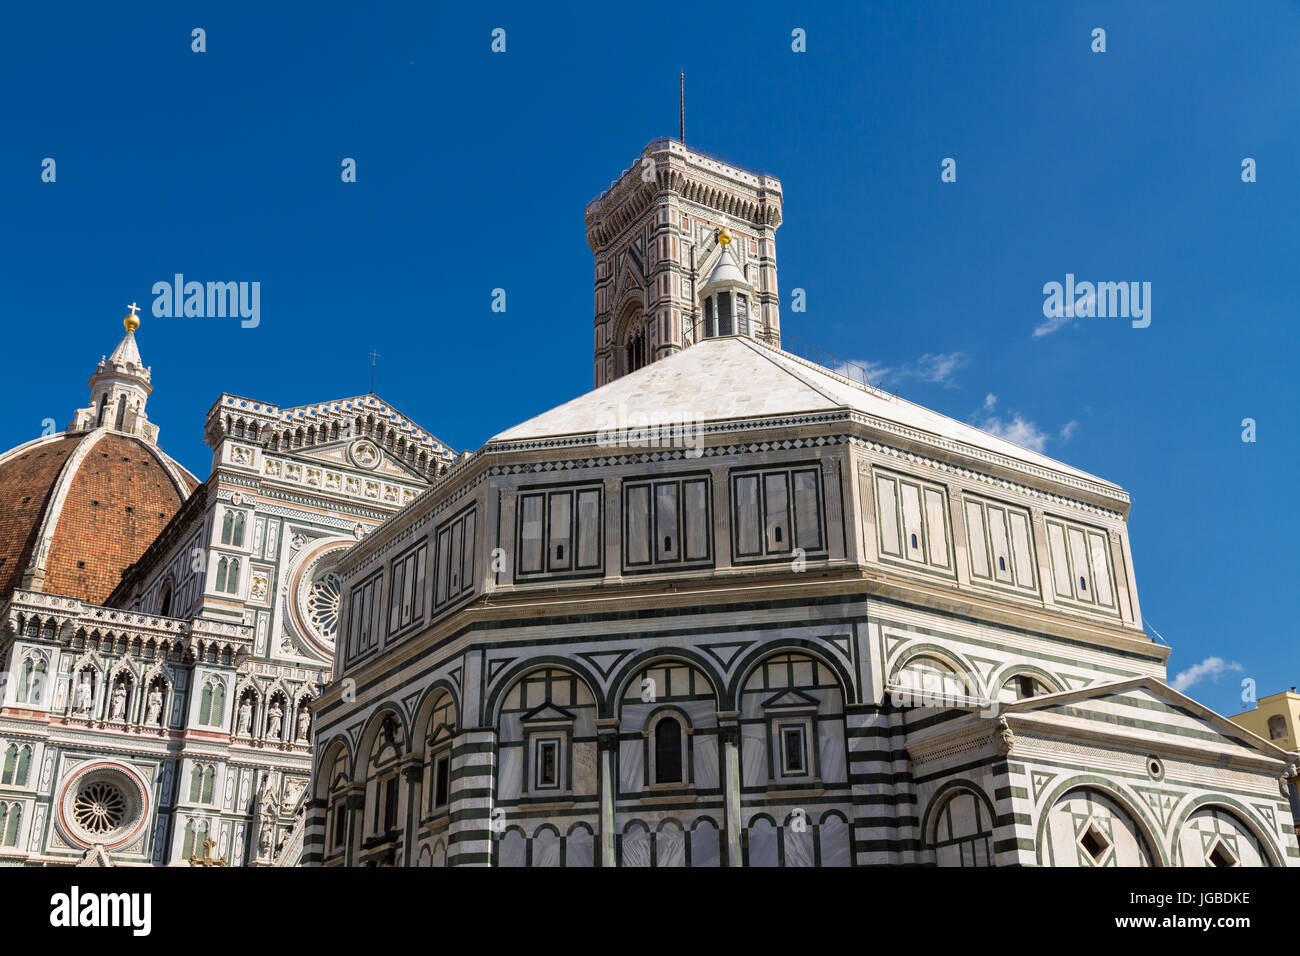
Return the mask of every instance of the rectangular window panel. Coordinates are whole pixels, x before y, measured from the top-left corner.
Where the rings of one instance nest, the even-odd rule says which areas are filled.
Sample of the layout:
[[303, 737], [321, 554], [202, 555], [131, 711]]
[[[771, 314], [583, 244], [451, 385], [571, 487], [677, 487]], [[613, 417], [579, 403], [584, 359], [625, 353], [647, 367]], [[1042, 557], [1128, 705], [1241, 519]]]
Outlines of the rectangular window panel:
[[738, 556], [756, 556], [762, 554], [762, 539], [760, 528], [758, 493], [758, 477], [751, 475], [738, 478], [735, 482], [735, 509], [737, 552]]
[[807, 765], [805, 749], [805, 731], [803, 726], [787, 726], [782, 728], [782, 740], [783, 776], [801, 776], [807, 774]]
[[924, 534], [922, 523], [919, 490], [918, 486], [907, 482], [899, 482], [903, 511], [903, 529], [904, 533], [903, 550], [904, 557], [909, 560], [923, 563], [925, 559], [924, 548]]
[[627, 511], [626, 521], [627, 549], [627, 560], [630, 565], [647, 564], [651, 561], [650, 542], [650, 485], [637, 485], [626, 490]]
[[877, 476], [877, 515], [879, 523], [882, 553], [901, 557], [895, 481], [882, 476]]
[[601, 530], [601, 510], [600, 506], [602, 494], [601, 490], [591, 489], [578, 492], [578, 518], [576, 566], [581, 569], [600, 568], [602, 557], [600, 552], [602, 539]]
[[448, 566], [450, 551], [450, 531], [445, 528], [438, 533], [438, 543], [437, 562], [435, 576], [435, 603], [440, 606], [448, 600], [448, 584], [450, 577], [448, 571]]
[[1114, 607], [1114, 599], [1108, 567], [1107, 555], [1108, 551], [1106, 538], [1102, 535], [1094, 532], [1088, 532], [1088, 540], [1090, 545], [1092, 578], [1098, 603], [1110, 607]]
[[987, 511], [989, 525], [992, 560], [994, 578], [1000, 582], [1009, 584], [1013, 582], [1011, 557], [1005, 512], [996, 506], [988, 506]]
[[369, 645], [370, 649], [378, 645], [380, 636], [382, 624], [382, 607], [381, 598], [382, 576], [376, 576], [371, 586], [371, 591], [367, 602], [371, 608], [371, 623]]
[[691, 480], [683, 483], [684, 511], [684, 556], [686, 560], [699, 560], [709, 557], [710, 531], [708, 517], [708, 482], [703, 480]]
[[984, 511], [982, 505], [978, 502], [967, 500], [965, 504], [968, 544], [971, 563], [972, 575], [985, 578], [990, 578], [986, 531], [984, 521]]
[[352, 592], [348, 618], [348, 656], [352, 657], [358, 653], [362, 614], [362, 589], [354, 588]]
[[680, 551], [680, 536], [678, 524], [678, 486], [674, 481], [656, 484], [655, 495], [655, 524], [656, 530], [655, 547], [657, 560], [671, 562], [678, 560]]
[[418, 619], [423, 617], [425, 579], [427, 555], [427, 546], [421, 546], [417, 552], [415, 570], [415, 581], [413, 603], [413, 618]]
[[1074, 590], [1071, 584], [1069, 563], [1066, 550], [1064, 527], [1055, 522], [1047, 522], [1049, 548], [1052, 567], [1054, 591], [1059, 596], [1069, 598], [1074, 597]]
[[450, 759], [447, 755], [437, 759], [435, 775], [435, 796], [434, 805], [440, 807], [446, 804], [448, 800], [450, 763]]
[[1014, 564], [1015, 583], [1020, 587], [1033, 588], [1035, 579], [1034, 570], [1035, 559], [1031, 542], [1030, 526], [1028, 516], [1019, 512], [1011, 511], [1010, 516], [1012, 547]]
[[403, 563], [402, 586], [402, 624], [411, 624], [411, 605], [415, 603], [415, 555], [411, 554]]
[[572, 566], [571, 538], [572, 492], [563, 491], [549, 493], [549, 523], [548, 570], [555, 571], [569, 570]]
[[461, 519], [463, 526], [462, 541], [463, 541], [461, 558], [460, 593], [467, 593], [474, 590], [474, 562], [476, 542], [475, 532], [476, 524], [476, 511], [471, 511]]
[[460, 594], [463, 570], [462, 564], [463, 552], [463, 522], [456, 521], [451, 524], [448, 567], [449, 579], [447, 585], [447, 594], [450, 599]]
[[934, 489], [926, 488], [925, 493], [925, 511], [930, 563], [936, 566], [946, 568], [950, 567], [947, 544], [945, 499], [942, 493]]
[[401, 600], [403, 585], [404, 570], [402, 561], [394, 562], [392, 570], [392, 577], [390, 589], [390, 602], [389, 629], [390, 633], [398, 629], [401, 624]]
[[1068, 536], [1073, 575], [1072, 583], [1075, 587], [1075, 595], [1077, 599], [1090, 602], [1094, 602], [1093, 586], [1088, 566], [1088, 556], [1083, 532], [1077, 528], [1069, 527]]
[[796, 545], [806, 551], [817, 551], [823, 548], [821, 521], [818, 488], [818, 472], [812, 469], [793, 472], [796, 534]]
[[537, 573], [543, 571], [543, 512], [544, 496], [539, 494], [519, 496], [521, 538], [520, 551], [520, 572], [525, 573]]
[[786, 473], [764, 475], [764, 506], [766, 549], [769, 554], [791, 550], [788, 483]]
[[559, 768], [558, 741], [541, 741], [537, 746], [536, 788], [548, 789], [557, 788]]

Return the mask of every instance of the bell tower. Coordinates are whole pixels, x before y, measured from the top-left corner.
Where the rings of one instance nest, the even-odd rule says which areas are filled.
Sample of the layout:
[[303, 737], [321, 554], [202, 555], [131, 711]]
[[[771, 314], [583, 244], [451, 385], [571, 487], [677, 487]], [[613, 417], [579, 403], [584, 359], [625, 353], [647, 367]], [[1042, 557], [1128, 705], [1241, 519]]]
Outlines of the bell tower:
[[[587, 241], [595, 257], [594, 380], [596, 388], [714, 334], [746, 334], [771, 345], [780, 345], [780, 322], [774, 233], [781, 223], [782, 187], [777, 178], [738, 167], [669, 138], [648, 143], [636, 161], [604, 193], [586, 207]], [[725, 323], [718, 310], [727, 309]]]

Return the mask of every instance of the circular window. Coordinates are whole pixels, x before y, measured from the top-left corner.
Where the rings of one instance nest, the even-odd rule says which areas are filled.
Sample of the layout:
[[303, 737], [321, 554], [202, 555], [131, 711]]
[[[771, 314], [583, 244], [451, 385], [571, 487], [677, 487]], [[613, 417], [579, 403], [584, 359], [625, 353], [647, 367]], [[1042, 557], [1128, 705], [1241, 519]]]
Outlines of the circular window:
[[1160, 779], [1164, 773], [1163, 765], [1157, 756], [1152, 755], [1147, 758], [1147, 770], [1150, 776], [1154, 779]]
[[338, 562], [355, 542], [350, 538], [345, 541], [332, 539], [307, 547], [292, 560], [287, 572], [289, 584], [288, 618], [285, 631], [293, 638], [294, 650], [298, 656], [317, 657], [326, 660], [332, 658], [338, 633], [342, 586], [341, 576], [337, 572]]
[[341, 590], [341, 579], [333, 569], [325, 568], [317, 571], [311, 581], [306, 601], [307, 616], [314, 630], [326, 641], [334, 643], [337, 634], [339, 606]]
[[138, 835], [146, 820], [146, 790], [136, 775], [120, 765], [99, 763], [85, 768], [65, 783], [59, 801], [61, 828], [73, 842], [86, 846], [99, 844], [111, 849], [124, 845]]
[[75, 822], [86, 832], [96, 834], [110, 833], [121, 825], [125, 817], [127, 801], [123, 793], [110, 783], [96, 781], [85, 785], [77, 795], [73, 803], [73, 814]]

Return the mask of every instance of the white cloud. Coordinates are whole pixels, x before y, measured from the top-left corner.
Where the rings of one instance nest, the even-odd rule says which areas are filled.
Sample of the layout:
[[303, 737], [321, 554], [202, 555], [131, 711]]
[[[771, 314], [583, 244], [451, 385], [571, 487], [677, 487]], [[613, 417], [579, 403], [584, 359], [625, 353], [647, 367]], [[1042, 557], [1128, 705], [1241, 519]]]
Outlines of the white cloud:
[[1227, 662], [1218, 656], [1211, 656], [1185, 670], [1179, 672], [1170, 683], [1171, 687], [1180, 692], [1185, 692], [1193, 686], [1206, 679], [1215, 680], [1231, 671], [1243, 671], [1242, 666], [1236, 662]]
[[977, 428], [1021, 446], [1041, 453], [1045, 451], [1048, 442], [1052, 440], [1068, 441], [1078, 427], [1078, 422], [1073, 420], [1061, 428], [1059, 434], [1055, 436], [1018, 412], [1009, 412], [1002, 416], [995, 412], [999, 397], [989, 392], [985, 398], [982, 408], [970, 421]]
[[953, 385], [952, 377], [956, 370], [968, 364], [969, 359], [960, 351], [947, 353], [935, 354], [928, 353], [922, 356], [906, 371], [908, 376], [924, 382], [947, 385]]
[[1049, 317], [1041, 324], [1034, 329], [1033, 336], [1038, 337], [1049, 335], [1057, 331], [1073, 320], [1063, 314]]
[[1044, 451], [1050, 436], [1039, 428], [1034, 422], [1026, 420], [1018, 413], [1014, 413], [1009, 420], [993, 415], [973, 423], [982, 430], [1026, 448], [1040, 452]]
[[871, 385], [883, 388], [897, 388], [903, 381], [910, 380], [955, 387], [954, 372], [970, 363], [969, 358], [961, 351], [946, 353], [926, 353], [913, 362], [895, 367], [865, 359], [858, 359], [838, 365], [834, 371], [851, 378], [860, 379], [864, 368]]
[[[1034, 329], [1033, 336], [1040, 337], [1052, 334], [1074, 320], [1072, 317], [1067, 317], [1062, 309], [1059, 314], [1050, 316], [1041, 324]], [[1073, 311], [1075, 315], [1082, 313], [1086, 314], [1095, 310], [1096, 304], [1095, 292], [1090, 292], [1076, 300]]]

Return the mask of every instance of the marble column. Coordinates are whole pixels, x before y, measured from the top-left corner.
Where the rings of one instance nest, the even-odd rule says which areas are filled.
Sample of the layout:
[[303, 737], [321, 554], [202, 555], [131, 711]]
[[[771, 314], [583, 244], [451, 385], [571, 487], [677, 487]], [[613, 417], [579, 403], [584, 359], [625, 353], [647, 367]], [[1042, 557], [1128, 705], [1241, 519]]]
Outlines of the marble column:
[[618, 721], [615, 717], [597, 720], [599, 771], [599, 848], [597, 865], [604, 867], [616, 867], [615, 799], [617, 791], [616, 766], [616, 756], [618, 749]]

